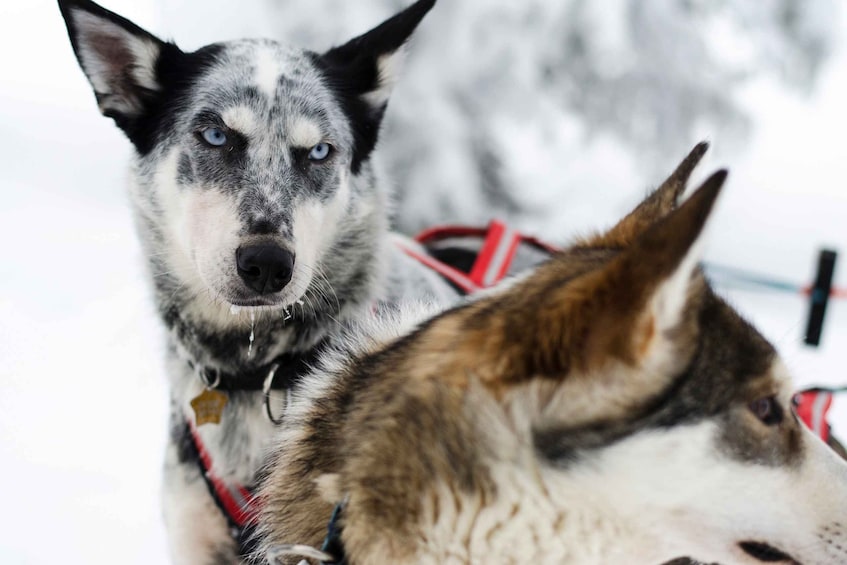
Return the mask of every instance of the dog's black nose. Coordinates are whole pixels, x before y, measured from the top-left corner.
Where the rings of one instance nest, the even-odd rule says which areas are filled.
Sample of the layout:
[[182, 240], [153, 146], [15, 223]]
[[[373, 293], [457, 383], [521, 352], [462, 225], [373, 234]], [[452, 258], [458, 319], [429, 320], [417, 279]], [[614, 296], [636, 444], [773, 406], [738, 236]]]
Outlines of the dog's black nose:
[[271, 244], [260, 244], [238, 248], [236, 252], [236, 261], [238, 274], [250, 288], [261, 294], [270, 294], [278, 292], [286, 286], [292, 277], [294, 262], [294, 255], [288, 251]]

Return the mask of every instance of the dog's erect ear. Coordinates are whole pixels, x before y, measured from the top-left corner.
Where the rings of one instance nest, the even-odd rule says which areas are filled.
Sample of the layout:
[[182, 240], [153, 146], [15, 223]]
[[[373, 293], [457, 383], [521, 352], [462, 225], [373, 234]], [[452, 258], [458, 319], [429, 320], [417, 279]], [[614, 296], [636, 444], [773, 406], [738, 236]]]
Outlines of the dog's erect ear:
[[589, 240], [588, 245], [608, 247], [624, 247], [628, 245], [639, 235], [643, 233], [652, 225], [675, 209], [685, 189], [692, 172], [707, 151], [709, 146], [708, 142], [702, 142], [696, 145], [670, 176], [632, 211], [610, 230], [604, 234]]
[[[699, 300], [706, 282], [698, 273], [703, 228], [726, 177], [725, 170], [712, 175], [687, 201], [650, 227], [628, 247], [602, 265], [581, 274], [571, 274], [575, 258], [567, 252], [544, 265], [533, 275], [486, 301], [479, 301], [479, 311], [470, 314], [459, 337], [448, 334], [452, 349], [466, 347], [464, 357], [474, 359], [477, 364], [473, 369], [480, 379], [495, 387], [545, 376], [554, 380], [564, 378], [566, 384], [583, 375], [595, 375], [617, 365], [634, 368], [653, 386], [661, 386], [659, 376], [674, 376], [688, 363], [697, 341]], [[640, 397], [648, 385], [621, 378], [619, 394], [634, 387], [633, 395]], [[614, 388], [611, 382], [598, 378], [598, 386], [610, 390]]]
[[59, 0], [59, 6], [66, 23], [71, 42], [80, 65], [92, 86], [101, 112], [115, 121], [132, 139], [137, 120], [146, 113], [162, 87], [157, 76], [157, 65], [164, 49], [175, 50], [175, 46], [163, 42], [131, 22], [87, 0]]
[[593, 318], [589, 323], [583, 361], [588, 368], [596, 367], [606, 359], [613, 357], [656, 374], [672, 374], [684, 368], [695, 346], [698, 320], [697, 304], [692, 304], [706, 284], [701, 277], [695, 277], [702, 254], [703, 229], [727, 175], [726, 171], [719, 171], [711, 176], [689, 199], [648, 228], [604, 268], [574, 283], [588, 285], [581, 293], [592, 306]]
[[422, 19], [435, 4], [435, 0], [420, 0], [365, 34], [355, 38], [343, 45], [332, 49], [318, 57], [318, 63], [324, 72], [331, 87], [339, 98], [353, 126], [355, 142], [352, 170], [357, 173], [362, 162], [366, 160], [376, 144], [380, 124], [403, 57], [403, 47]]
[[[570, 248], [539, 267], [531, 274], [499, 291], [443, 314], [422, 330], [416, 342], [421, 354], [413, 357], [443, 379], [455, 379], [466, 386], [470, 379], [485, 386], [499, 398], [524, 398], [536, 404], [529, 413], [567, 415], [569, 422], [588, 422], [617, 417], [659, 395], [691, 362], [699, 341], [701, 307], [707, 295], [707, 284], [699, 269], [702, 250], [703, 230], [728, 173], [720, 171], [713, 175], [687, 200], [652, 225], [623, 250]], [[408, 366], [410, 375], [420, 371], [420, 367]]]

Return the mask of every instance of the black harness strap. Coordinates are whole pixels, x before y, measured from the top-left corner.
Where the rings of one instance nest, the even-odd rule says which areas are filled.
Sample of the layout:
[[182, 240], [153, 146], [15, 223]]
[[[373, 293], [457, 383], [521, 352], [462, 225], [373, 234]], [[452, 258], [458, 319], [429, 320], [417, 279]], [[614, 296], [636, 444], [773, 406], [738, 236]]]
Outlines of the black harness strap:
[[339, 523], [345, 502], [340, 502], [334, 509], [327, 527], [327, 534], [320, 550], [330, 555], [334, 556], [334, 560], [330, 562], [322, 562], [321, 565], [348, 565], [348, 563], [341, 538], [342, 529]]

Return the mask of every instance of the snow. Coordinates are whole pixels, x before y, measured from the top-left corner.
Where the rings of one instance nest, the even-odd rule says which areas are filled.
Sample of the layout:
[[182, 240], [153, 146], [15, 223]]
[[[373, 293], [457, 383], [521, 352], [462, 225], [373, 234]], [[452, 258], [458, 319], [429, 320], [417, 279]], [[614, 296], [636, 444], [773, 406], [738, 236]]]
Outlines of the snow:
[[[166, 553], [159, 501], [159, 478], [166, 429], [167, 393], [163, 369], [162, 336], [156, 321], [123, 186], [129, 145], [111, 122], [99, 116], [92, 95], [72, 55], [58, 11], [52, 2], [6, 2], [0, 10], [0, 50], [4, 75], [0, 98], [0, 165], [4, 206], [0, 207], [0, 241], [4, 241], [0, 275], [0, 457], [6, 483], [0, 527], [0, 562], [5, 564], [76, 563], [163, 563]], [[785, 89], [775, 77], [764, 75], [745, 85], [735, 102], [751, 116], [752, 134], [741, 142], [725, 131], [713, 137], [717, 156], [700, 168], [701, 176], [724, 164], [731, 169], [730, 181], [712, 226], [708, 260], [804, 283], [811, 282], [817, 250], [824, 245], [847, 252], [847, 159], [843, 139], [847, 93], [847, 51], [841, 43], [809, 97]], [[558, 193], [549, 188], [529, 190], [530, 209], [552, 208], [561, 215], [556, 226], [544, 225], [539, 232], [562, 234], [610, 224], [661, 178], [648, 178], [629, 147], [611, 132], [584, 137], [580, 119], [558, 112], [541, 134], [537, 122], [505, 117], [490, 122], [494, 138], [521, 141], [524, 148], [507, 173], [515, 178], [537, 178], [559, 165], [544, 158], [550, 132], [569, 152], [567, 179], [602, 178], [605, 184], [571, 181]], [[847, 383], [847, 303], [831, 304], [820, 349], [800, 344], [808, 306], [802, 297], [726, 289], [729, 298], [780, 348], [799, 383]], [[236, 4], [216, 0], [201, 19], [151, 1], [109, 0], [109, 7], [148, 28], [181, 38], [190, 24], [196, 30], [188, 43], [273, 32], [265, 9], [239, 2], [239, 18], [226, 17]], [[476, 220], [475, 193], [452, 189], [448, 208]], [[677, 146], [659, 157], [654, 169], [669, 170], [690, 147]], [[847, 437], [847, 400], [838, 400], [833, 414], [838, 432]], [[346, 10], [343, 20], [361, 30], [374, 23], [370, 15]], [[444, 141], [465, 142], [462, 131], [444, 131]], [[752, 56], [748, 50], [727, 48], [745, 65]], [[842, 11], [836, 28], [842, 38], [847, 28], [847, 15]], [[847, 286], [843, 263], [836, 275], [837, 285]], [[458, 152], [452, 156], [463, 183], [462, 160]], [[614, 51], [616, 34], [598, 47]], [[737, 34], [718, 29], [715, 34], [738, 38]], [[608, 21], [604, 26], [624, 26], [622, 21]], [[433, 110], [450, 113], [448, 105]]]

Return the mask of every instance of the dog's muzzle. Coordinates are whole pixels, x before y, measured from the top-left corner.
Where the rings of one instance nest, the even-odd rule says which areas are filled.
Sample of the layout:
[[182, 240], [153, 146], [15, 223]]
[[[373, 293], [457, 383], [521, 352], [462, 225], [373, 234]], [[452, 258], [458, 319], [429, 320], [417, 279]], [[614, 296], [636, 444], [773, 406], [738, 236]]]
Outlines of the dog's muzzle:
[[282, 290], [290, 281], [292, 277], [295, 257], [292, 253], [276, 245], [266, 243], [240, 247], [236, 251], [236, 261], [238, 274], [248, 287], [263, 295], [276, 293]]

